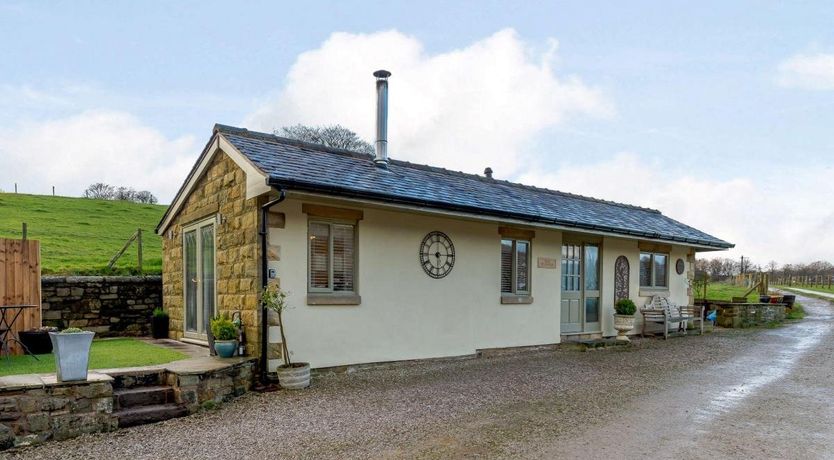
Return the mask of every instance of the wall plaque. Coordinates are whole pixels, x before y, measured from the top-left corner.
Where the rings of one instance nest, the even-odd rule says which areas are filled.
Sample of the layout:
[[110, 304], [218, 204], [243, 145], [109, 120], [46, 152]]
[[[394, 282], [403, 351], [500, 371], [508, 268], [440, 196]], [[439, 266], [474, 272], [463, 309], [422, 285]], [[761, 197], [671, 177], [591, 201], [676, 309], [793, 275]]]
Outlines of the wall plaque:
[[556, 258], [546, 257], [538, 257], [537, 262], [537, 268], [554, 269], [558, 267], [558, 263]]

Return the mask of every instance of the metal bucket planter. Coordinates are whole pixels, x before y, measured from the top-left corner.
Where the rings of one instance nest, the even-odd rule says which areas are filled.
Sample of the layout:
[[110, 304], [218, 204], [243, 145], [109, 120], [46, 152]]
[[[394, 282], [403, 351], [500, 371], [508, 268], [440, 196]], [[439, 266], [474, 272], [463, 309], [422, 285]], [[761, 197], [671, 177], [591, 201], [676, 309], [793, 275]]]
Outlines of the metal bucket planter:
[[90, 347], [95, 333], [88, 331], [68, 333], [58, 333], [50, 332], [49, 335], [52, 343], [55, 356], [57, 375], [57, 380], [60, 382], [86, 380], [88, 371]]
[[629, 342], [630, 340], [626, 334], [634, 328], [634, 323], [635, 319], [634, 315], [622, 315], [614, 314], [614, 328], [618, 331], [617, 334], [616, 340]]
[[301, 389], [309, 387], [311, 379], [310, 364], [308, 363], [294, 363], [289, 366], [279, 366], [276, 371], [280, 386], [285, 389]]

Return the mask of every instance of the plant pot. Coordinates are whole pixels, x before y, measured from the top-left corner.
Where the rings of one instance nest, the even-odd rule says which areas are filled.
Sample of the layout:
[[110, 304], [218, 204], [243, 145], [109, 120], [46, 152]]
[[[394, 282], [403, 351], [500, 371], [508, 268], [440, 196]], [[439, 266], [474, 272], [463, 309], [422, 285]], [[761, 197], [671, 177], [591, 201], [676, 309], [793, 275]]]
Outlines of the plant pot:
[[53, 350], [53, 346], [48, 331], [42, 331], [35, 330], [31, 331], [20, 331], [18, 335], [20, 340], [30, 353], [35, 355], [42, 354], [50, 354]]
[[59, 333], [49, 332], [49, 336], [54, 350], [57, 373], [57, 380], [60, 382], [86, 380], [88, 369], [90, 348], [95, 333], [87, 331], [75, 333]]
[[214, 343], [215, 350], [218, 356], [222, 358], [229, 358], [233, 357], [237, 348], [237, 340], [216, 340], [215, 338]]
[[617, 335], [616, 340], [623, 341], [631, 341], [626, 334], [634, 328], [634, 323], [635, 319], [634, 315], [622, 315], [614, 314], [614, 327], [617, 331]]
[[303, 389], [309, 387], [311, 382], [310, 363], [294, 363], [288, 366], [287, 365], [279, 366], [276, 371], [280, 386], [285, 389], [295, 390], [296, 389]]
[[168, 338], [169, 334], [169, 316], [151, 316], [151, 328], [152, 338], [157, 339]]
[[759, 302], [762, 303], [770, 303], [771, 299], [772, 298], [768, 295], [760, 295], [759, 298]]

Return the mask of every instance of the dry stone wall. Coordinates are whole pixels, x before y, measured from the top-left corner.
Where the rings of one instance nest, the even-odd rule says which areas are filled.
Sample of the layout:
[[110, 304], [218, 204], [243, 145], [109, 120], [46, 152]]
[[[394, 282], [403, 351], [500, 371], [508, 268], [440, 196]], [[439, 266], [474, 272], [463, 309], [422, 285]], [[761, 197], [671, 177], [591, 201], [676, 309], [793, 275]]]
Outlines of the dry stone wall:
[[42, 277], [42, 316], [44, 325], [62, 328], [77, 327], [96, 332], [98, 337], [115, 336], [140, 336], [149, 334], [149, 321], [153, 309], [162, 306], [162, 291], [161, 276], [144, 276], [109, 277], [95, 276], [63, 277]]

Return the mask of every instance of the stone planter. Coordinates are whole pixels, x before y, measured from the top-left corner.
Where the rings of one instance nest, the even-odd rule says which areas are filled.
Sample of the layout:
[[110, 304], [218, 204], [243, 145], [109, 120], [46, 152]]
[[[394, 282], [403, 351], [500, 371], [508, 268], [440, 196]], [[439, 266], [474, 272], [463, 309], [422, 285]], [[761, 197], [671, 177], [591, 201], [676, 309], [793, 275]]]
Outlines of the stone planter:
[[310, 364], [308, 363], [294, 363], [289, 366], [279, 366], [276, 371], [280, 386], [285, 389], [302, 389], [310, 386], [311, 379]]
[[631, 341], [626, 334], [634, 328], [634, 323], [635, 319], [634, 315], [622, 315], [614, 314], [614, 328], [618, 331], [616, 339], [620, 341]]
[[237, 340], [218, 340], [214, 339], [214, 347], [216, 352], [219, 357], [224, 358], [229, 358], [233, 357], [237, 348]]
[[49, 334], [53, 347], [55, 356], [57, 375], [57, 380], [61, 382], [86, 380], [88, 368], [90, 348], [95, 333], [87, 331], [72, 333], [58, 333], [50, 332]]

